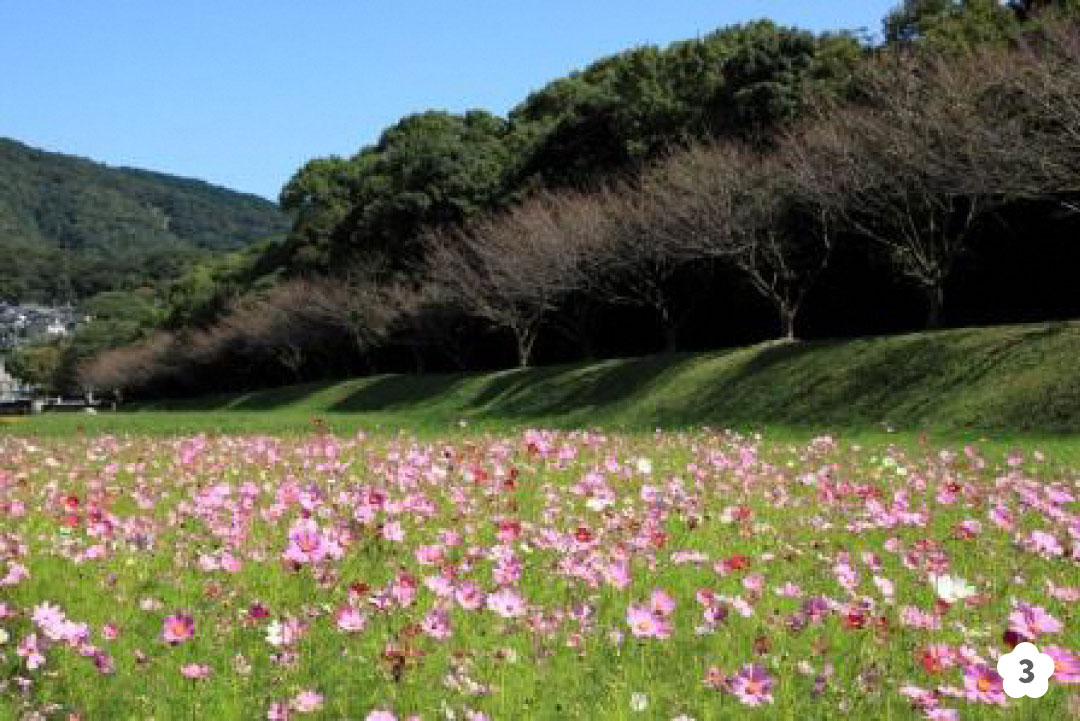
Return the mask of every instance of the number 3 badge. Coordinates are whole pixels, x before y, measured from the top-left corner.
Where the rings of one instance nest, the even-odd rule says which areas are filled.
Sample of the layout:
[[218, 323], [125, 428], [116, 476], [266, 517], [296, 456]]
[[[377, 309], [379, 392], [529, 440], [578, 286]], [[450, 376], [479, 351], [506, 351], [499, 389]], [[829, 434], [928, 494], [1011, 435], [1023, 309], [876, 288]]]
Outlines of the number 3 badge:
[[1040, 652], [1036, 646], [1028, 642], [1024, 642], [1017, 645], [1012, 652], [1001, 656], [997, 663], [997, 670], [1003, 681], [1003, 689], [1005, 694], [1012, 698], [1020, 698], [1024, 697], [1039, 698], [1047, 693], [1049, 677], [1053, 675], [1055, 668], [1054, 660], [1048, 655]]

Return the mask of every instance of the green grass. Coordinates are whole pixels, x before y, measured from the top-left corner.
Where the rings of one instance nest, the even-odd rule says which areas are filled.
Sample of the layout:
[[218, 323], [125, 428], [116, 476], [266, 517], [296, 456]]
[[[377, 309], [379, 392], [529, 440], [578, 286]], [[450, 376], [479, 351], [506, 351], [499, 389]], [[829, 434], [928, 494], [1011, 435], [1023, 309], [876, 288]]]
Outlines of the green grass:
[[316, 416], [335, 430], [390, 428], [442, 431], [464, 419], [474, 427], [511, 428], [534, 425], [562, 428], [599, 427], [629, 431], [699, 427], [826, 429], [863, 432], [891, 427], [961, 437], [971, 434], [1070, 434], [1080, 431], [1080, 321], [953, 330], [851, 340], [772, 344], [697, 354], [673, 354], [479, 374], [385, 375], [146, 405], [135, 412], [98, 415], [50, 415], [1, 427], [41, 433], [71, 434], [77, 430], [152, 433], [174, 433], [213, 429], [224, 432], [304, 432]]

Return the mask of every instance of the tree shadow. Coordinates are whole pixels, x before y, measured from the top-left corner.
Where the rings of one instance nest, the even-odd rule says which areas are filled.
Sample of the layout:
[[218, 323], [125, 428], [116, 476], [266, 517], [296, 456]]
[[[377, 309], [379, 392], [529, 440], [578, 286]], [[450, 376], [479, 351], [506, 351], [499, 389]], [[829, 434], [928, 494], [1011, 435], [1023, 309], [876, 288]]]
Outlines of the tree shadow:
[[523, 417], [579, 414], [591, 409], [618, 405], [643, 392], [663, 376], [677, 372], [681, 365], [694, 359], [693, 355], [680, 353], [647, 356], [631, 359], [617, 359], [588, 363], [508, 371], [488, 380], [483, 387], [466, 405], [471, 410], [500, 416]]

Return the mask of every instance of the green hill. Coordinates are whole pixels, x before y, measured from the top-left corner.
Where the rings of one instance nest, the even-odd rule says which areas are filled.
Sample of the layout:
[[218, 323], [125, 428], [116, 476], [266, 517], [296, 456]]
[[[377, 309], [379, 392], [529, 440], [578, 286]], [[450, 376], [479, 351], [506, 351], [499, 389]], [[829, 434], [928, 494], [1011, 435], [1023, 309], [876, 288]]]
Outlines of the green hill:
[[285, 431], [310, 429], [313, 415], [340, 429], [380, 426], [392, 428], [443, 429], [462, 419], [480, 426], [538, 425], [558, 427], [595, 427], [647, 431], [654, 428], [779, 426], [820, 432], [828, 430], [879, 431], [888, 426], [903, 430], [1051, 434], [1080, 432], [1080, 321], [967, 329], [853, 340], [760, 345], [747, 348], [698, 354], [676, 354], [480, 374], [388, 375], [292, 386], [263, 391], [147, 405], [135, 412], [89, 416], [45, 416], [18, 426], [30, 430], [69, 432], [79, 426], [103, 430], [165, 432], [207, 430]]
[[257, 196], [242, 194], [199, 181], [128, 168], [114, 168], [81, 158], [38, 150], [9, 139], [0, 138], [0, 257], [5, 259], [0, 281], [0, 299], [43, 302], [78, 300], [104, 290], [134, 287], [173, 276], [193, 260], [210, 253], [233, 250], [288, 230], [288, 220], [275, 204]]

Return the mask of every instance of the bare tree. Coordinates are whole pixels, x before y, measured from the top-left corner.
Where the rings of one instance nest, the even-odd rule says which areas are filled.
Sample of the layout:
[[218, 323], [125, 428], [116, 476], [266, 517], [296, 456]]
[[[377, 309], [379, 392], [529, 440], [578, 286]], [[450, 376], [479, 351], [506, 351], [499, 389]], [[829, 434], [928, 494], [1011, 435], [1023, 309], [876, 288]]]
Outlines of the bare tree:
[[763, 156], [730, 142], [697, 143], [671, 156], [647, 178], [646, 192], [659, 216], [654, 227], [663, 237], [662, 245], [669, 256], [708, 259], [733, 267], [778, 313], [780, 338], [795, 339], [795, 322], [803, 301], [832, 254], [832, 237], [827, 213], [813, 200], [797, 192], [796, 177], [802, 155], [797, 153]]
[[985, 109], [992, 100], [994, 86], [978, 74], [976, 58], [947, 59], [897, 53], [883, 57], [866, 79], [864, 106], [835, 111], [803, 136], [800, 150], [809, 182], [799, 185], [809, 198], [828, 213], [840, 217], [847, 228], [885, 250], [899, 272], [917, 285], [927, 302], [927, 327], [942, 325], [946, 283], [959, 257], [967, 251], [968, 238], [977, 221], [1010, 200], [1009, 185], [1003, 177], [1006, 166], [999, 149], [1011, 142], [1020, 142]]
[[467, 312], [512, 333], [519, 366], [528, 366], [543, 318], [558, 306], [560, 300], [581, 284], [577, 255], [569, 251], [559, 231], [559, 220], [556, 205], [549, 195], [541, 194], [502, 214], [482, 219], [464, 229], [429, 233], [427, 240], [428, 278], [448, 296], [456, 299]]
[[667, 207], [639, 181], [623, 181], [605, 186], [590, 196], [588, 214], [595, 218], [588, 233], [579, 235], [577, 246], [586, 288], [590, 294], [604, 302], [645, 308], [653, 313], [660, 327], [665, 351], [670, 352], [677, 350], [680, 330], [687, 320], [694, 301], [701, 293], [700, 287], [678, 287], [677, 279], [688, 274], [694, 261], [674, 253], [663, 231]]

